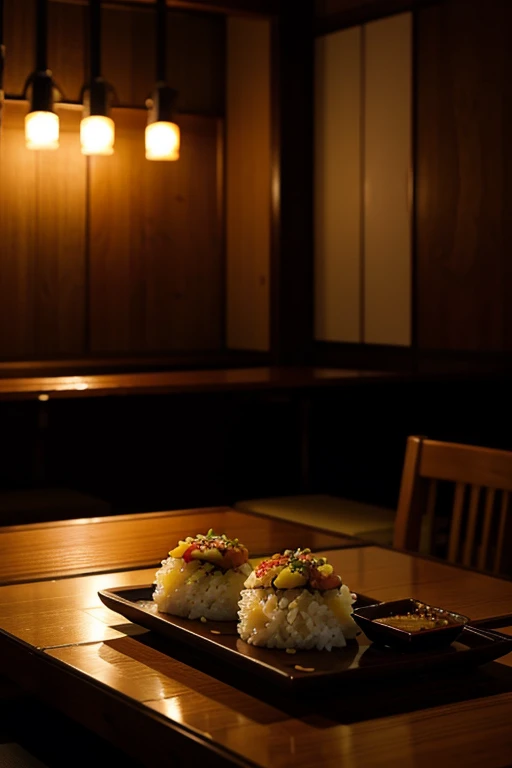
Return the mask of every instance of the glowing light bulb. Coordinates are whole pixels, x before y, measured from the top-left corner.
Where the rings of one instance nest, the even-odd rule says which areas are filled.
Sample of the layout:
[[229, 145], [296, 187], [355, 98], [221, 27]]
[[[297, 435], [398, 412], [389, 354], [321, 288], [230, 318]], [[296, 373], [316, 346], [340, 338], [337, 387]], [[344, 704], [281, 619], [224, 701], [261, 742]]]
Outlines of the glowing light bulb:
[[145, 132], [145, 138], [146, 158], [150, 160], [174, 161], [179, 159], [180, 141], [180, 132], [179, 128], [176, 124], [171, 122], [157, 121], [147, 125]]
[[115, 129], [114, 121], [109, 117], [98, 115], [92, 115], [81, 119], [80, 130], [81, 152], [85, 155], [112, 155], [114, 151]]
[[54, 112], [44, 111], [34, 111], [28, 113], [25, 117], [25, 130], [26, 148], [36, 150], [56, 150], [59, 146], [59, 118]]

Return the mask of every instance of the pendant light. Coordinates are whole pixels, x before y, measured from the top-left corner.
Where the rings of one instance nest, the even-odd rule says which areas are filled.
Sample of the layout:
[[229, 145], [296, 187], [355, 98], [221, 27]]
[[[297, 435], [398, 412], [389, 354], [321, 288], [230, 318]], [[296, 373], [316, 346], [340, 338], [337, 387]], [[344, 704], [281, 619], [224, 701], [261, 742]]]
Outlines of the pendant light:
[[114, 150], [115, 130], [114, 122], [110, 116], [110, 105], [112, 88], [101, 76], [101, 0], [89, 0], [89, 32], [90, 54], [90, 81], [82, 90], [81, 97], [83, 101], [83, 115], [80, 126], [80, 134], [81, 150], [84, 155], [112, 155]]
[[59, 147], [59, 118], [53, 109], [55, 85], [51, 71], [47, 69], [47, 0], [37, 0], [36, 13], [36, 69], [28, 78], [25, 84], [24, 93], [25, 97], [29, 87], [31, 87], [29, 110], [25, 118], [25, 133], [26, 145], [28, 149], [54, 150]]
[[147, 160], [171, 161], [179, 159], [180, 139], [180, 131], [178, 125], [174, 122], [175, 106], [177, 92], [166, 84], [166, 46], [167, 24], [166, 0], [156, 0], [156, 75], [157, 81], [151, 97], [146, 103], [148, 107], [148, 121], [145, 132], [145, 142], [146, 156]]

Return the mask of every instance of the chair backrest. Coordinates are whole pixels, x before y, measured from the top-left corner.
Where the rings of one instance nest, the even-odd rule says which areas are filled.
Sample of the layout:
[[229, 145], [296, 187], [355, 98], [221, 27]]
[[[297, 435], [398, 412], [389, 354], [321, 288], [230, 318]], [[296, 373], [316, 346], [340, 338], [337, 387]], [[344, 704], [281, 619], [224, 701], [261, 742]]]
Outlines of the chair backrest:
[[451, 484], [453, 493], [449, 498], [450, 515], [447, 551], [445, 555], [448, 561], [501, 573], [512, 484], [512, 452], [468, 445], [443, 442], [412, 436], [407, 441], [397, 514], [395, 522], [394, 547], [419, 551], [421, 532], [427, 530], [426, 551], [432, 551], [435, 519], [438, 505], [440, 486]]

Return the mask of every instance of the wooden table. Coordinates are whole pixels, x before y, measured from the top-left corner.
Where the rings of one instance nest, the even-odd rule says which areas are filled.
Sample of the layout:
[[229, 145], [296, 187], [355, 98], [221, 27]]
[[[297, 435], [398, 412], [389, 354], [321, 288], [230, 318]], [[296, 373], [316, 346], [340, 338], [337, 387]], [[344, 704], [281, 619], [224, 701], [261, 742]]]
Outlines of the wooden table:
[[213, 509], [5, 529], [0, 535], [0, 628], [0, 672], [46, 704], [63, 711], [145, 765], [233, 765], [272, 768], [350, 765], [354, 766], [447, 764], [455, 760], [467, 766], [494, 766], [509, 764], [512, 756], [512, 655], [467, 674], [345, 687], [330, 695], [297, 701], [255, 682], [248, 687], [240, 673], [218, 665], [189, 648], [177, 648], [105, 608], [96, 595], [100, 588], [151, 583], [159, 560], [180, 536], [203, 531], [212, 524], [240, 537], [254, 553], [272, 552], [299, 543], [323, 550], [337, 567], [352, 590], [381, 599], [410, 596], [461, 611], [479, 623], [500, 623], [512, 635], [512, 582], [374, 546], [365, 546], [349, 538], [227, 509]]

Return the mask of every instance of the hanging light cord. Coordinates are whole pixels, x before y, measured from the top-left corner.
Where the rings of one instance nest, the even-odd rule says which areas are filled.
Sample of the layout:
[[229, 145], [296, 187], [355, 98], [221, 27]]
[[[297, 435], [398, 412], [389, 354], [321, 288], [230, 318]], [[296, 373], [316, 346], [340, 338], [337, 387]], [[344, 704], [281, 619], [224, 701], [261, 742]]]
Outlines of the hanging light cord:
[[47, 19], [48, 15], [47, 8], [47, 0], [37, 0], [37, 27], [36, 50], [36, 70], [40, 72], [46, 71], [47, 67]]
[[103, 80], [101, 73], [101, 45], [102, 27], [101, 0], [89, 0], [89, 34], [88, 38], [89, 42], [89, 81], [84, 83], [80, 92], [79, 100], [83, 102], [85, 93], [92, 88], [95, 82], [101, 82], [108, 93], [111, 100], [114, 104], [119, 105], [119, 100], [117, 92], [114, 86], [110, 83]]
[[89, 6], [90, 14], [90, 76], [91, 82], [100, 77], [101, 71], [101, 0], [90, 0]]
[[164, 82], [166, 79], [166, 47], [167, 25], [167, 11], [166, 0], [157, 0], [156, 27], [156, 78], [157, 82]]
[[[37, 0], [36, 9], [36, 69], [27, 78], [24, 85], [22, 94], [24, 98], [27, 98], [27, 92], [29, 87], [34, 81], [38, 73], [47, 73], [47, 36], [48, 0]], [[64, 92], [52, 77], [53, 91], [53, 98], [66, 101]], [[50, 77], [52, 73], [48, 73]]]

